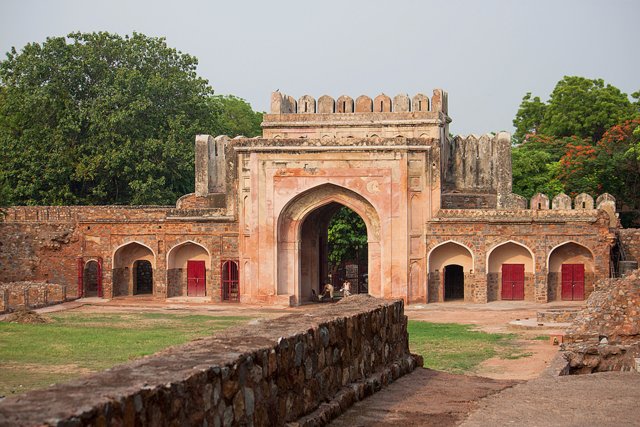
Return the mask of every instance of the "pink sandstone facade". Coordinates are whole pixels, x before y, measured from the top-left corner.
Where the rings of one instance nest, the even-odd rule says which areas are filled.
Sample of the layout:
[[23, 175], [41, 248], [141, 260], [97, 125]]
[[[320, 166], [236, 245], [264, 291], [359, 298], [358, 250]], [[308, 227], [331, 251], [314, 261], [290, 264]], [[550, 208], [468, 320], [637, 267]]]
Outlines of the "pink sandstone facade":
[[583, 193], [573, 200], [562, 193], [551, 200], [540, 193], [529, 201], [511, 193], [510, 135], [504, 134], [450, 138], [447, 93], [436, 89], [432, 95], [359, 97], [301, 97], [298, 101], [277, 91], [271, 97], [271, 112], [264, 116], [262, 137], [251, 138], [201, 135], [196, 137], [196, 191], [179, 199], [175, 207], [9, 207], [0, 228], [0, 282], [41, 279], [67, 286], [67, 294], [111, 297], [148, 293], [161, 298], [203, 296], [212, 301], [238, 300], [249, 303], [301, 304], [311, 300], [314, 292], [319, 294], [328, 275], [327, 252], [327, 224], [342, 205], [355, 211], [367, 225], [367, 292], [382, 298], [401, 298], [410, 303], [425, 303], [457, 298], [478, 304], [505, 298], [543, 302], [562, 299], [584, 299], [593, 289], [595, 278], [608, 277], [611, 266], [610, 252], [618, 226], [613, 198], [606, 194], [595, 199]]

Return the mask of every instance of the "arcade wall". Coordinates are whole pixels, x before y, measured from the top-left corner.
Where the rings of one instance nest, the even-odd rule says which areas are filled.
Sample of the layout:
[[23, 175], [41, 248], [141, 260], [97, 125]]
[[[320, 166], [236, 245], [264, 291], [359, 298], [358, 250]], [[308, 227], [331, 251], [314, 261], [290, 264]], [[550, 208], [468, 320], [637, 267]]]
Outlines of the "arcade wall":
[[167, 255], [169, 251], [189, 241], [205, 249], [208, 254], [207, 265], [206, 292], [214, 301], [220, 299], [220, 270], [222, 260], [238, 260], [238, 224], [228, 218], [217, 215], [206, 215], [210, 210], [205, 209], [190, 211], [165, 207], [138, 207], [97, 206], [93, 207], [13, 207], [7, 209], [4, 219], [0, 224], [0, 282], [39, 281], [55, 283], [66, 287], [68, 298], [78, 297], [79, 266], [93, 260], [100, 261], [103, 274], [102, 288], [104, 297], [111, 297], [114, 293], [113, 284], [124, 271], [113, 264], [116, 249], [135, 243], [149, 250], [154, 278], [153, 296], [167, 296]]
[[[443, 272], [439, 263], [433, 263], [439, 249], [448, 243], [464, 251], [470, 265], [464, 267], [465, 301], [483, 303], [501, 299], [500, 288], [502, 280], [499, 264], [506, 261], [496, 251], [508, 244], [508, 263], [525, 263], [525, 279], [524, 300], [545, 302], [559, 298], [559, 264], [577, 262], [585, 263], [585, 297], [593, 291], [595, 279], [609, 276], [609, 257], [614, 235], [609, 226], [610, 218], [606, 211], [532, 210], [441, 210], [437, 218], [427, 224], [426, 242], [429, 265], [426, 278], [429, 291], [428, 302], [442, 301]], [[424, 302], [427, 298], [422, 288], [409, 289], [408, 302]], [[514, 256], [519, 250], [523, 255]]]

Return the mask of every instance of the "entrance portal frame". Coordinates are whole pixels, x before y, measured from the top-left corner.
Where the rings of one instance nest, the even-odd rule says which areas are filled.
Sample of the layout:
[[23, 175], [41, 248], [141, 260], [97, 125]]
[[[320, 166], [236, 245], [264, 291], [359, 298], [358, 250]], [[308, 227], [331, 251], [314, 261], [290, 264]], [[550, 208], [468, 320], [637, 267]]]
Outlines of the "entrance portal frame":
[[371, 295], [381, 295], [381, 270], [380, 218], [374, 206], [363, 196], [343, 187], [333, 184], [323, 184], [306, 191], [292, 199], [284, 208], [278, 217], [277, 260], [278, 269], [277, 276], [277, 295], [292, 295], [292, 304], [298, 304], [302, 302], [302, 281], [301, 277], [302, 251], [302, 226], [311, 213], [331, 203], [337, 203], [351, 209], [363, 219], [367, 229], [369, 289]]

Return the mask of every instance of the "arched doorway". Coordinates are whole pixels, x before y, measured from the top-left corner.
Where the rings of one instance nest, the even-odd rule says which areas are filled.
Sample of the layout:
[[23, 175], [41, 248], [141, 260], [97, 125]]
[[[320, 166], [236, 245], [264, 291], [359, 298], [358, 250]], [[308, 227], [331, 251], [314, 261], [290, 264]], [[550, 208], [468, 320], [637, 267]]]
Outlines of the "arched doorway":
[[154, 290], [154, 279], [155, 255], [149, 247], [137, 242], [131, 242], [120, 247], [114, 252], [112, 277], [113, 279], [113, 297], [118, 296], [144, 294], [153, 294]]
[[100, 270], [100, 266], [96, 260], [91, 260], [84, 264], [83, 275], [83, 297], [94, 297], [101, 296], [99, 286], [100, 278], [99, 280]]
[[300, 248], [301, 301], [310, 301], [321, 295], [325, 284], [331, 283], [337, 292], [347, 280], [351, 283], [350, 290], [352, 294], [359, 293], [368, 293], [368, 250], [366, 225], [360, 216], [348, 207], [336, 202], [332, 202], [314, 210], [305, 218], [301, 227]]
[[548, 274], [547, 281], [548, 301], [560, 300], [577, 301], [583, 300], [590, 294], [593, 289], [594, 275], [594, 266], [593, 255], [589, 249], [575, 242], [567, 242], [557, 246], [550, 251], [548, 259]]
[[134, 262], [133, 287], [133, 295], [144, 294], [153, 294], [153, 270], [150, 261], [146, 260], [138, 260]]
[[455, 264], [445, 266], [444, 271], [444, 300], [447, 301], [464, 299], [464, 278], [463, 267]]
[[450, 241], [440, 244], [431, 250], [428, 257], [429, 267], [428, 290], [428, 302], [438, 302], [450, 300], [469, 299], [471, 292], [465, 292], [465, 274], [471, 273], [473, 269], [473, 257], [471, 251], [466, 247], [456, 242]]
[[179, 296], [206, 296], [207, 292], [207, 278], [210, 277], [210, 257], [209, 253], [205, 247], [192, 241], [188, 241], [173, 247], [169, 252], [167, 256], [167, 273], [168, 297]]
[[488, 288], [487, 295], [488, 301], [503, 300], [534, 300], [534, 260], [533, 255], [529, 248], [516, 242], [510, 241], [498, 245], [489, 251], [487, 258], [487, 280]]
[[[357, 277], [358, 284], [357, 289], [379, 296], [381, 292], [380, 277], [381, 273], [380, 234], [380, 220], [374, 207], [363, 196], [345, 188], [331, 184], [323, 184], [297, 196], [284, 207], [278, 217], [278, 244], [277, 291], [278, 295], [289, 295], [291, 303], [298, 304], [313, 299], [313, 293], [319, 294], [324, 281], [329, 279], [329, 266], [326, 230], [330, 221], [339, 210], [346, 207], [355, 212], [365, 225], [366, 233], [366, 262], [356, 268], [350, 267], [349, 275]], [[351, 279], [352, 291], [356, 287]], [[362, 269], [366, 263], [366, 273]]]
[[238, 302], [240, 298], [238, 262], [229, 260], [223, 262], [221, 266], [221, 297], [222, 301]]

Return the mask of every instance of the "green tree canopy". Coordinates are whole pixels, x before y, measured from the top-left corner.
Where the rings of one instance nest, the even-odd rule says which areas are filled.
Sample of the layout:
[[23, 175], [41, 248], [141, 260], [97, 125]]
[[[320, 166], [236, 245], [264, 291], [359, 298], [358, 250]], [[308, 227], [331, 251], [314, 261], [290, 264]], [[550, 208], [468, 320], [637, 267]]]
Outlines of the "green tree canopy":
[[[48, 38], [44, 43], [29, 43], [19, 53], [14, 47], [0, 64], [0, 188], [11, 189], [4, 203], [30, 204], [172, 204], [181, 195], [193, 191], [194, 136], [199, 133], [254, 135], [259, 129], [258, 115], [245, 102], [237, 98], [215, 96], [207, 81], [196, 75], [196, 58], [167, 46], [165, 40], [135, 33], [126, 37], [102, 32], [98, 33], [73, 33], [65, 37]], [[234, 128], [227, 123], [235, 118], [239, 120]]]
[[606, 130], [615, 125], [631, 118], [638, 113], [637, 105], [632, 104], [627, 95], [614, 86], [607, 84], [601, 79], [591, 79], [575, 76], [566, 76], [557, 83], [547, 103], [542, 103], [538, 97], [532, 97], [531, 92], [525, 95], [513, 122], [516, 131], [514, 135], [517, 142], [523, 141], [527, 134], [535, 133], [560, 138], [574, 136], [582, 138], [588, 138], [594, 143], [600, 139]]

